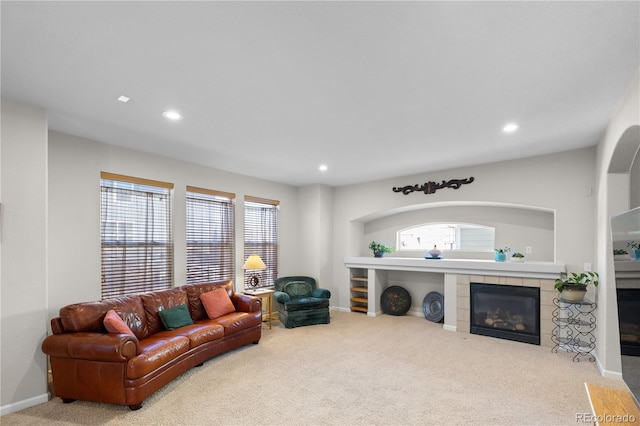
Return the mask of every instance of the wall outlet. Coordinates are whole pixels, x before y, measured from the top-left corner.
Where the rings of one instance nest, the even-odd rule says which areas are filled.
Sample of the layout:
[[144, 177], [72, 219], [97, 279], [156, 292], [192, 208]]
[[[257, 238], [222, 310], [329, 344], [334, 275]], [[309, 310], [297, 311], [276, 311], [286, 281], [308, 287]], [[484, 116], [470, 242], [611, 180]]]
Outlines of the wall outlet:
[[532, 252], [532, 247], [530, 246], [526, 246], [525, 251], [526, 254], [531, 254]]
[[592, 270], [592, 264], [590, 263], [584, 263], [584, 269], [583, 267], [584, 272], [591, 272]]

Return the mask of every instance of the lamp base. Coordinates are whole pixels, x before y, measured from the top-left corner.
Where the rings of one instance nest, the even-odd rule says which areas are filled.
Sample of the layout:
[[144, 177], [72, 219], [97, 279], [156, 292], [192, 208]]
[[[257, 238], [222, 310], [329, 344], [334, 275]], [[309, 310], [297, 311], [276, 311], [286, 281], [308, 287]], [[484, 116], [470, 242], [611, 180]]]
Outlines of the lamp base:
[[248, 279], [248, 285], [252, 288], [254, 289], [259, 287], [260, 285], [260, 276], [259, 278], [258, 274], [252, 274]]

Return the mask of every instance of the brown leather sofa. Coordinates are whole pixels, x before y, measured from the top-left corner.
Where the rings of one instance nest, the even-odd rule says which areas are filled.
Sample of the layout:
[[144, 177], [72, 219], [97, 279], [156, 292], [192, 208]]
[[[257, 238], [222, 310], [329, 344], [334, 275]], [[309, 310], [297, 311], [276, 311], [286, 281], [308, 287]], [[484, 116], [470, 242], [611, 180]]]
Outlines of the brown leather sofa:
[[[60, 309], [60, 316], [51, 320], [52, 334], [43, 341], [42, 349], [50, 358], [55, 396], [62, 398], [65, 403], [82, 400], [128, 405], [131, 410], [139, 409], [148, 396], [190, 368], [201, 365], [212, 357], [250, 343], [257, 344], [261, 338], [262, 316], [261, 299], [243, 294], [235, 294], [232, 281], [189, 285], [172, 289], [100, 301], [68, 305]], [[215, 319], [209, 319], [200, 298], [201, 294], [220, 288], [225, 287], [236, 310]], [[166, 330], [157, 312], [183, 304], [187, 305], [193, 324], [170, 330]], [[109, 334], [102, 323], [106, 312], [114, 309], [135, 334]]]

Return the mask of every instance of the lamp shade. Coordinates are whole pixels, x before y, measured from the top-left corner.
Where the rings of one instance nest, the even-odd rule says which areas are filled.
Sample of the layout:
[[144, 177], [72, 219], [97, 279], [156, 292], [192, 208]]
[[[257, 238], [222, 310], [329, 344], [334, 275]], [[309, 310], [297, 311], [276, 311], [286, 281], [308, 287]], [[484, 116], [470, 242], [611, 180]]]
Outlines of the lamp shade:
[[267, 269], [266, 265], [260, 257], [260, 256], [256, 254], [251, 254], [247, 259], [243, 266], [244, 271], [245, 270], [263, 270]]

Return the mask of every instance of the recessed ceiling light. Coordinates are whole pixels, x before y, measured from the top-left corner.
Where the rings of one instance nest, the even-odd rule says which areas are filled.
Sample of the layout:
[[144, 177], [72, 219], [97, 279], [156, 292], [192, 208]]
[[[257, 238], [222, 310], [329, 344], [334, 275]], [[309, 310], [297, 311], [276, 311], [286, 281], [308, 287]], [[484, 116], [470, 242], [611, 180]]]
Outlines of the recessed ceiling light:
[[519, 127], [517, 123], [509, 123], [503, 127], [503, 132], [507, 133], [511, 133], [516, 131], [518, 128]]
[[171, 120], [175, 121], [180, 120], [183, 118], [181, 114], [178, 112], [174, 110], [167, 110], [162, 113], [163, 116], [168, 119]]
[[328, 166], [326, 164], [322, 164], [319, 166], [319, 170], [323, 172], [328, 170]]
[[121, 95], [116, 99], [121, 102], [126, 103], [130, 100], [130, 97], [128, 97], [124, 95]]

